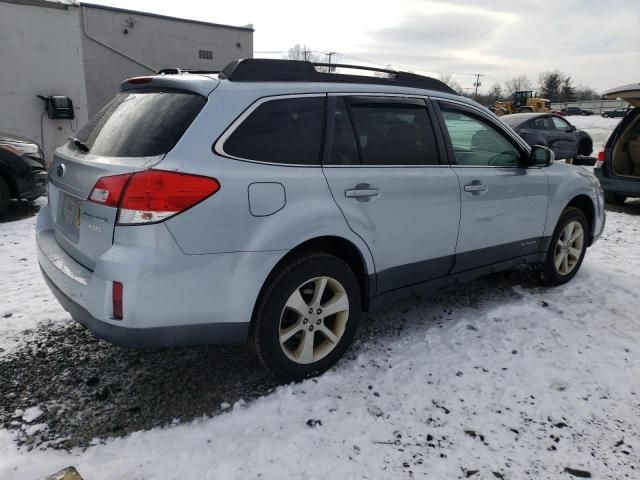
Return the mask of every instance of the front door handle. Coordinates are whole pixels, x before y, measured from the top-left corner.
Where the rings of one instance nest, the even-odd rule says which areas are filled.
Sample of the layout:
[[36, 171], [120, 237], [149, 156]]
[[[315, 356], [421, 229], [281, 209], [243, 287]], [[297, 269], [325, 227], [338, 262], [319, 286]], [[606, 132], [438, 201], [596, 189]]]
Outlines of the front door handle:
[[372, 187], [368, 184], [358, 184], [355, 188], [351, 189], [345, 190], [345, 197], [350, 198], [354, 198], [359, 201], [363, 202], [368, 201], [373, 197], [379, 196], [379, 189]]
[[475, 181], [470, 184], [464, 186], [464, 190], [465, 192], [478, 193], [487, 191], [488, 189], [487, 185], [484, 184], [478, 181]]

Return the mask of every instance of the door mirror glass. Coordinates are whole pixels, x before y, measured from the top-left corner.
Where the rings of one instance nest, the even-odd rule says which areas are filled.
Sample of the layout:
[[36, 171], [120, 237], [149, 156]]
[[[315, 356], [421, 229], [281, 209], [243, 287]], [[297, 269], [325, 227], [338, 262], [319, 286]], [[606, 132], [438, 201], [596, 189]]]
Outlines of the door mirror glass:
[[529, 158], [528, 166], [549, 166], [554, 159], [554, 155], [552, 151], [548, 148], [544, 146], [536, 145], [532, 147], [531, 152]]

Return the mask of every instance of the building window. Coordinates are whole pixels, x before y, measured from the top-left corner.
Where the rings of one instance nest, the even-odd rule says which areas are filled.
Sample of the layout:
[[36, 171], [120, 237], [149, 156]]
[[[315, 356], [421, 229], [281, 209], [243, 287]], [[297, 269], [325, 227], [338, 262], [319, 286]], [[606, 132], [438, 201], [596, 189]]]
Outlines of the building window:
[[212, 60], [213, 58], [213, 52], [210, 50], [199, 50], [199, 59]]

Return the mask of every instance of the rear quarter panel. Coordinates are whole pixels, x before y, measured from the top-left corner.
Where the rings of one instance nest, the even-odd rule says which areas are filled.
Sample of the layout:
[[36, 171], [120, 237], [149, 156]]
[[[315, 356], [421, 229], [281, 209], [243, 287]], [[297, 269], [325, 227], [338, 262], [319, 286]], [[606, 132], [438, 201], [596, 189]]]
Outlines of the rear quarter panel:
[[[220, 181], [220, 190], [206, 200], [166, 222], [167, 227], [184, 253], [197, 254], [236, 252], [281, 251], [282, 255], [309, 239], [328, 235], [342, 237], [352, 242], [360, 250], [370, 274], [375, 271], [371, 255], [365, 243], [350, 229], [333, 199], [320, 165], [316, 166], [288, 166], [238, 160], [221, 156], [213, 152], [212, 147], [218, 138], [235, 119], [259, 97], [255, 90], [243, 89], [225, 90], [222, 85], [211, 95], [207, 104], [177, 145], [158, 167], [213, 177]], [[285, 206], [271, 215], [257, 216], [252, 213], [249, 203], [249, 185], [263, 182], [281, 184], [284, 188]]]

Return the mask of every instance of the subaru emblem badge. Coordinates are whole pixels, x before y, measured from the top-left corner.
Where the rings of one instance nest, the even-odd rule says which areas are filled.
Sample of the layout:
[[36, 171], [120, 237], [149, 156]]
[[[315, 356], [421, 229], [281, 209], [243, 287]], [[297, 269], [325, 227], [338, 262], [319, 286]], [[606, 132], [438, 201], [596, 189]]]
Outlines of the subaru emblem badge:
[[62, 177], [64, 175], [66, 168], [64, 164], [61, 164], [57, 166], [56, 172], [58, 177]]

